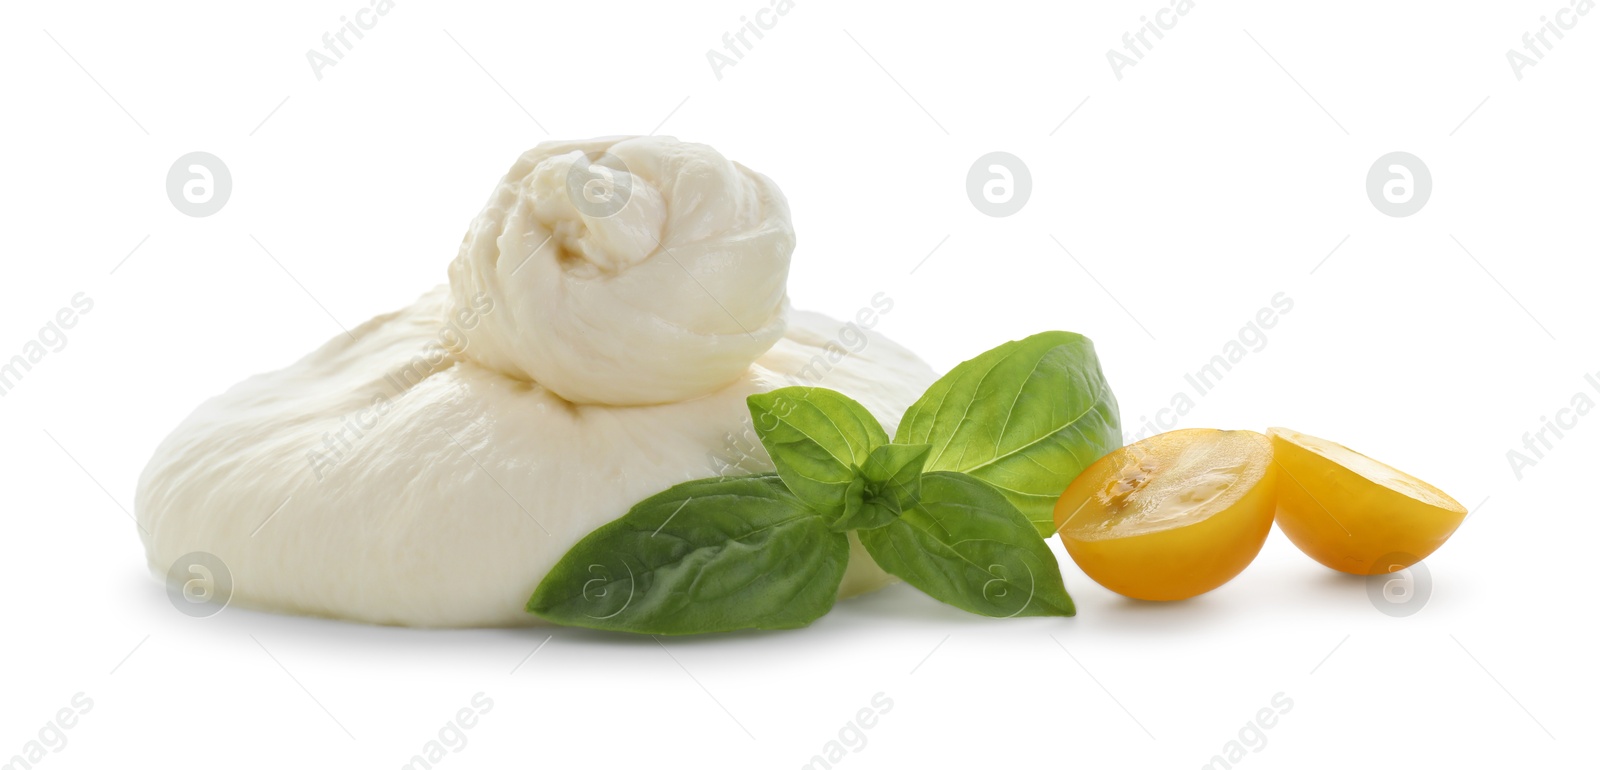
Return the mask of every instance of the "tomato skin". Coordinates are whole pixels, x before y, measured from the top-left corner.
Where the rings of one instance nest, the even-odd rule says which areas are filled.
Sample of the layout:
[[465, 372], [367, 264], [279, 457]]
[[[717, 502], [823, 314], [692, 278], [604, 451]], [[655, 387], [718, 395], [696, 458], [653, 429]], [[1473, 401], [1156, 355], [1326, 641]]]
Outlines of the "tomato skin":
[[1408, 567], [1429, 556], [1451, 536], [1466, 516], [1466, 510], [1444, 493], [1413, 478], [1442, 498], [1442, 505], [1433, 505], [1367, 478], [1348, 467], [1305, 448], [1289, 437], [1301, 435], [1284, 429], [1269, 429], [1274, 446], [1278, 476], [1277, 524], [1282, 532], [1302, 551], [1330, 569], [1357, 575], [1383, 574]]
[[1091, 579], [1115, 592], [1131, 598], [1152, 601], [1177, 601], [1212, 591], [1239, 575], [1257, 556], [1270, 532], [1275, 508], [1277, 477], [1270, 467], [1271, 445], [1264, 436], [1244, 431], [1227, 432], [1235, 442], [1243, 439], [1259, 477], [1241, 497], [1201, 520], [1168, 528], [1114, 537], [1081, 537], [1065, 524], [1075, 516], [1104, 516], [1106, 508], [1095, 494], [1146, 445], [1155, 447], [1144, 456], [1160, 455], [1197, 442], [1216, 441], [1223, 431], [1193, 429], [1166, 433], [1106, 455], [1079, 476], [1057, 502], [1055, 516], [1058, 532], [1070, 556]]

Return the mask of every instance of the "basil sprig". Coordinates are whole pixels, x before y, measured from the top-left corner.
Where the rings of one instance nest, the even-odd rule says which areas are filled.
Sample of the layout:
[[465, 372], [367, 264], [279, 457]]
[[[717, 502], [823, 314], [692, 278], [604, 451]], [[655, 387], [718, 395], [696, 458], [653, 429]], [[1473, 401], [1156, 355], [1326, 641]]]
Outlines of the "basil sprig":
[[627, 514], [587, 535], [558, 562], [531, 596], [527, 610], [558, 624], [649, 634], [682, 634], [805, 626], [828, 611], [834, 602], [850, 555], [850, 531], [880, 567], [941, 602], [985, 616], [1071, 616], [1076, 612], [1053, 554], [1039, 535], [1049, 535], [1050, 505], [1078, 472], [1117, 444], [1118, 409], [1088, 339], [1066, 332], [1049, 332], [1001, 346], [960, 365], [933, 385], [906, 414], [893, 441], [865, 407], [838, 392], [816, 387], [787, 387], [747, 399], [755, 429], [777, 472], [683, 483], [636, 504]]

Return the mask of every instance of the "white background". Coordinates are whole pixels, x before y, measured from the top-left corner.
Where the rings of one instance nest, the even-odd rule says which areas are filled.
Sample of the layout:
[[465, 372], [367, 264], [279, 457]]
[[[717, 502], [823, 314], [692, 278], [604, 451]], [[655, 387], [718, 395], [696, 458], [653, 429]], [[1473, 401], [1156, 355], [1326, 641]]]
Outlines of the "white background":
[[[79, 291], [95, 302], [68, 339], [0, 401], [4, 626], [0, 639], [0, 761], [19, 751], [80, 691], [95, 704], [40, 766], [401, 767], [480, 691], [495, 704], [443, 768], [588, 766], [803, 767], [879, 691], [895, 705], [838, 766], [1203, 767], [1279, 691], [1295, 704], [1239, 767], [1575, 765], [1597, 718], [1591, 608], [1599, 415], [1585, 417], [1518, 480], [1505, 455], [1578, 393], [1599, 367], [1594, 230], [1599, 13], [1590, 13], [1518, 81], [1505, 55], [1568, 1], [1484, 4], [1358, 2], [1299, 6], [1201, 1], [1119, 81], [1105, 55], [1168, 0], [1114, 5], [979, 3], [962, 12], [802, 0], [719, 81], [705, 55], [766, 0], [679, 4], [399, 3], [340, 63], [314, 78], [305, 53], [365, 0], [336, 3], [21, 3], [0, 10], [5, 214], [0, 356], [10, 358]], [[199, 402], [439, 283], [466, 225], [515, 156], [542, 140], [657, 131], [707, 143], [774, 178], [789, 196], [799, 237], [790, 286], [795, 305], [847, 317], [881, 290], [896, 303], [879, 328], [943, 369], [1005, 340], [1059, 327], [1094, 338], [1131, 428], [1161, 407], [1279, 291], [1294, 308], [1180, 425], [1257, 428], [1283, 424], [1340, 441], [1436, 483], [1474, 511], [1450, 543], [1425, 563], [1434, 587], [1421, 612], [1398, 619], [1377, 610], [1363, 580], [1325, 571], [1274, 531], [1259, 559], [1230, 585], [1184, 604], [1135, 604], [1098, 587], [1061, 555], [1078, 618], [998, 621], [963, 615], [901, 586], [842, 604], [808, 630], [665, 641], [570, 631], [413, 631], [229, 610], [202, 621], [177, 613], [149, 573], [129, 514], [137, 477], [156, 444]], [[163, 190], [168, 166], [195, 149], [215, 153], [232, 169], [232, 200], [208, 219], [179, 214]], [[1033, 197], [1016, 216], [987, 218], [965, 196], [967, 167], [995, 149], [1017, 154], [1032, 169]], [[1433, 172], [1432, 199], [1407, 219], [1379, 214], [1363, 188], [1372, 161], [1396, 149], [1417, 154]]]

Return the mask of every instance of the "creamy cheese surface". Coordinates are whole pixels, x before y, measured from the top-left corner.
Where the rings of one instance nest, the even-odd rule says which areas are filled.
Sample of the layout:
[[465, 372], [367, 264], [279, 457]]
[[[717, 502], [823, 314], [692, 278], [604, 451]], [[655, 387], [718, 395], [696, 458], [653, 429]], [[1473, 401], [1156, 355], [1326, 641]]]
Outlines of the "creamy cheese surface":
[[465, 306], [481, 292], [500, 309], [467, 334], [473, 359], [510, 376], [536, 381], [571, 402], [621, 405], [667, 403], [705, 395], [733, 381], [783, 334], [786, 279], [795, 238], [786, 201], [772, 181], [723, 157], [710, 147], [657, 137], [546, 143], [524, 154], [503, 179], [482, 214], [474, 221], [449, 272], [456, 301]]
[[[645, 497], [692, 478], [770, 470], [771, 463], [750, 428], [746, 396], [795, 384], [834, 388], [862, 402], [888, 429], [936, 377], [915, 355], [873, 331], [788, 307], [784, 286], [795, 239], [785, 200], [772, 182], [701, 145], [651, 137], [543, 144], [520, 157], [467, 233], [445, 286], [332, 340], [288, 368], [250, 378], [200, 406], [161, 444], [141, 477], [135, 506], [152, 572], [164, 576], [178, 559], [195, 551], [216, 555], [232, 575], [232, 603], [278, 611], [420, 627], [539, 625], [523, 606], [541, 579], [574, 543]], [[872, 590], [891, 580], [856, 547], [840, 594]]]

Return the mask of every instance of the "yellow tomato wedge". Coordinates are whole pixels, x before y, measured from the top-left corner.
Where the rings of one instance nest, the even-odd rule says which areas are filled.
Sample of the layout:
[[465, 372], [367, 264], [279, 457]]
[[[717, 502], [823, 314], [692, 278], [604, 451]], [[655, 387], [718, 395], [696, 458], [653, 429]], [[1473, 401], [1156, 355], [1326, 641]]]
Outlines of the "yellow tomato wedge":
[[1098, 460], [1075, 479], [1057, 502], [1054, 512], [1056, 529], [1072, 559], [1094, 580], [1109, 589], [1132, 598], [1159, 601], [1186, 599], [1215, 589], [1239, 574], [1257, 556], [1272, 525], [1275, 499], [1271, 441], [1257, 432], [1187, 429], [1161, 434], [1121, 448]]
[[1322, 564], [1336, 570], [1359, 575], [1383, 574], [1408, 567], [1431, 554], [1455, 531], [1468, 512], [1460, 503], [1430, 484], [1334, 442], [1280, 427], [1269, 429], [1279, 471], [1277, 523], [1282, 531], [1296, 546]]

